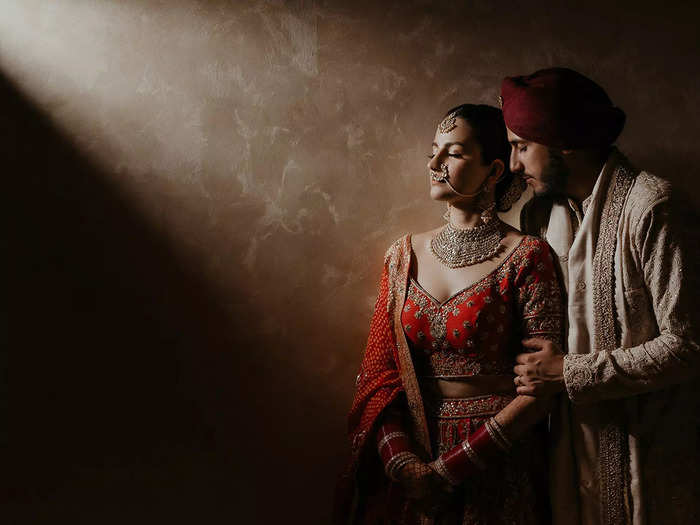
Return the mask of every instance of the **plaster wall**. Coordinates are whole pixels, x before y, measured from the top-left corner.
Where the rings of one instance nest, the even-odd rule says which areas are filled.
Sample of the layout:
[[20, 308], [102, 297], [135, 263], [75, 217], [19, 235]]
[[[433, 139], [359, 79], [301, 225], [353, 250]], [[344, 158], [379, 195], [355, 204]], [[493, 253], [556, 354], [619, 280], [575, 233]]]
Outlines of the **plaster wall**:
[[598, 81], [629, 117], [619, 145], [637, 165], [673, 180], [697, 204], [699, 53], [696, 8], [600, 2], [564, 6], [556, 2], [356, 2], [82, 1], [0, 0], [0, 137], [11, 222], [10, 336], [13, 355], [13, 420], [20, 442], [10, 504], [28, 523], [66, 516], [76, 523], [172, 522], [327, 523], [333, 483], [345, 455], [344, 426], [386, 247], [402, 233], [435, 228], [444, 210], [428, 199], [425, 155], [443, 111], [462, 102], [496, 103], [501, 77], [555, 65], [571, 66]]

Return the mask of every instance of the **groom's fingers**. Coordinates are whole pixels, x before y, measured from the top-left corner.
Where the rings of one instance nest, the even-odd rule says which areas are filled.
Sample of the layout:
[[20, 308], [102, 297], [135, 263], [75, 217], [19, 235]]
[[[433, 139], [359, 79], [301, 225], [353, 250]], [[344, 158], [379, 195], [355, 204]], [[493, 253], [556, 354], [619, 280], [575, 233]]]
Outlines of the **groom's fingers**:
[[534, 375], [535, 372], [533, 368], [528, 365], [520, 364], [521, 365], [516, 365], [513, 370], [516, 375], [526, 377], [524, 376], [529, 376]]
[[547, 340], [540, 338], [529, 338], [521, 341], [521, 344], [526, 348], [537, 350], [540, 350], [544, 348]]
[[521, 353], [516, 356], [516, 363], [520, 364], [525, 365], [531, 362], [536, 357], [532, 357], [534, 353]]
[[535, 396], [536, 392], [534, 386], [519, 386], [516, 390], [516, 392], [520, 395], [526, 395]]

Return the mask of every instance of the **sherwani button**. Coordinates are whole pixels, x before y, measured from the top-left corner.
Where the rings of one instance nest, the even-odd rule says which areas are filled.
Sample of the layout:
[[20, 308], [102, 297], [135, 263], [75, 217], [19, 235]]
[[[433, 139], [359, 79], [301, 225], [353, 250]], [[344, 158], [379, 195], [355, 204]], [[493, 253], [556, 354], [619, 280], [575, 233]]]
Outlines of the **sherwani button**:
[[586, 288], [586, 283], [583, 281], [579, 281], [577, 284], [577, 290], [580, 291], [584, 291]]

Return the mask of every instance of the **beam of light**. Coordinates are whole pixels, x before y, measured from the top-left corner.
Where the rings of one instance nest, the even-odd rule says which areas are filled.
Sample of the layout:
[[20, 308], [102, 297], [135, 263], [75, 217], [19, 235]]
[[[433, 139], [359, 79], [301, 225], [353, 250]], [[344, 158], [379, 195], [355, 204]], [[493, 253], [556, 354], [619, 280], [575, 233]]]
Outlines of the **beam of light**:
[[[304, 171], [293, 159], [272, 157], [263, 150], [273, 144], [276, 151], [291, 151], [298, 136], [289, 121], [289, 107], [308, 97], [309, 87], [318, 75], [318, 41], [313, 10], [288, 8], [284, 3], [198, 1], [76, 0], [0, 0], [0, 70], [82, 150], [101, 166], [110, 177], [142, 207], [145, 214], [154, 213], [147, 204], [147, 181], [158, 180], [185, 188], [190, 202], [211, 202], [239, 187], [241, 199], [227, 206], [257, 206], [264, 210], [253, 239], [247, 242], [245, 265], [255, 266], [256, 236], [261, 240], [277, 229], [293, 233], [300, 232], [309, 212], [289, 200], [293, 191], [301, 195], [305, 185], [311, 192], [318, 191], [317, 174]], [[308, 177], [300, 186], [298, 178]]]

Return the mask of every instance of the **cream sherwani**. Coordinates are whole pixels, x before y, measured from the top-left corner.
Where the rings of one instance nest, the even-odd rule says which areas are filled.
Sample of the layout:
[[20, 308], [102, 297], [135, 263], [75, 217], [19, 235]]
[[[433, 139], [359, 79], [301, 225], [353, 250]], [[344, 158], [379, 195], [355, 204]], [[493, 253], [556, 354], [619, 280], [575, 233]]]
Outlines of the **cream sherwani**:
[[698, 292], [695, 251], [683, 229], [697, 229], [697, 224], [682, 225], [676, 208], [672, 205], [670, 184], [648, 173], [636, 171], [618, 151], [613, 149], [595, 184], [584, 216], [573, 202], [554, 202], [536, 198], [524, 207], [522, 217], [523, 230], [545, 236], [559, 257], [568, 293], [568, 353], [563, 364], [567, 396], [553, 422], [552, 498], [555, 523], [656, 525], [700, 522], [700, 491], [694, 474], [700, 463], [700, 380], [700, 349], [696, 330], [700, 325], [700, 304], [693, 304]]

